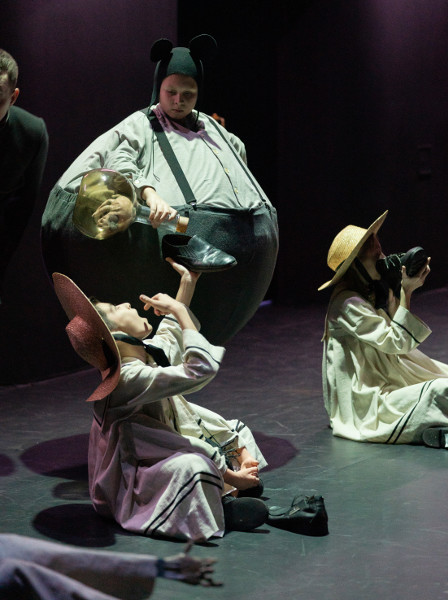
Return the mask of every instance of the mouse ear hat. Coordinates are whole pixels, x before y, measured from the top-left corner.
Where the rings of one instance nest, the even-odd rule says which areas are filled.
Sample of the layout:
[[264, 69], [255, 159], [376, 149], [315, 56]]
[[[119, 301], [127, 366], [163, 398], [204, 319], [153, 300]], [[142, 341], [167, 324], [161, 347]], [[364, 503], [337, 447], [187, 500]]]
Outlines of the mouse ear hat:
[[157, 63], [154, 76], [154, 80], [151, 101], [151, 105], [156, 104], [159, 100], [160, 87], [164, 79], [168, 76], [174, 74], [182, 74], [193, 78], [196, 82], [198, 86], [198, 101], [202, 98], [203, 92], [204, 70], [204, 66], [212, 60], [216, 54], [217, 50], [217, 44], [214, 38], [207, 34], [202, 34], [193, 38], [190, 42], [188, 48], [184, 47], [173, 47], [173, 43], [169, 40], [164, 38], [157, 40], [153, 45], [151, 49], [150, 57], [152, 61]]

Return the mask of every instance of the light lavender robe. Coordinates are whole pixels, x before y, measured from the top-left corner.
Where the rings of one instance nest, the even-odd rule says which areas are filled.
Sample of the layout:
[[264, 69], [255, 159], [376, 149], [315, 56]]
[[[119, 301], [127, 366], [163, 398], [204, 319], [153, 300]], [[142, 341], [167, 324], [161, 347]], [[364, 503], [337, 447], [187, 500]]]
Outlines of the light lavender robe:
[[145, 535], [163, 534], [168, 536], [199, 541], [224, 534], [224, 521], [221, 497], [227, 490], [222, 480], [227, 466], [224, 452], [244, 446], [260, 461], [260, 468], [266, 465], [249, 429], [240, 421], [227, 421], [218, 414], [188, 402], [179, 394], [197, 391], [215, 377], [225, 349], [210, 344], [198, 331], [182, 329], [172, 317], [165, 317], [151, 342], [164, 350], [172, 366], [162, 367], [137, 360], [124, 362], [118, 386], [107, 400], [95, 403], [89, 448], [89, 474], [91, 499], [98, 513], [112, 517], [124, 528]]

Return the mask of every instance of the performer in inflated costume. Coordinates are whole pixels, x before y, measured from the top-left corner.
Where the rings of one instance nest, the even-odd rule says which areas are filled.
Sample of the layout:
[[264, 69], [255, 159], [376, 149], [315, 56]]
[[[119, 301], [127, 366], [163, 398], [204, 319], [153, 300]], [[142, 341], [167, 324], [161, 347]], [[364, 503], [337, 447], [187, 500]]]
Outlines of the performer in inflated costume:
[[[203, 240], [234, 257], [238, 263], [224, 272], [201, 277], [192, 307], [202, 323], [204, 333], [211, 342], [221, 344], [234, 335], [251, 317], [264, 297], [272, 278], [278, 247], [278, 229], [275, 209], [247, 167], [244, 144], [211, 117], [195, 109], [203, 92], [203, 64], [216, 53], [216, 41], [207, 34], [192, 39], [189, 48], [177, 47], [167, 40], [158, 40], [152, 47], [151, 58], [156, 64], [151, 107], [134, 113], [94, 141], [74, 162], [61, 178], [51, 193], [42, 221], [43, 252], [48, 271], [61, 271], [74, 278], [88, 294], [95, 293], [119, 303], [118, 291], [135, 304], [143, 286], [150, 294], [162, 289], [174, 294], [176, 282], [160, 251], [160, 236], [155, 228], [166, 219], [174, 219], [178, 214], [189, 217], [187, 235]], [[151, 226], [134, 222], [127, 230], [102, 241], [90, 239], [78, 231], [72, 221], [73, 210], [83, 175], [99, 168], [114, 170], [126, 176], [133, 183], [138, 200], [150, 209]], [[196, 247], [185, 250], [195, 254]]]

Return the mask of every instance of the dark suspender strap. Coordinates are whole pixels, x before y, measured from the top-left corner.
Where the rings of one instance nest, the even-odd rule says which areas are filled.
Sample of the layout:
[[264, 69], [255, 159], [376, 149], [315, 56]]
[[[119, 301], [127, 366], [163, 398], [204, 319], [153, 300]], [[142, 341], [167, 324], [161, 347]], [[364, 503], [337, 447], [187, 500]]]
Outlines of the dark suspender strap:
[[[227, 145], [235, 157], [242, 167], [255, 189], [258, 190], [258, 185], [251, 173], [246, 164], [238, 154], [235, 149], [232, 145], [225, 137], [221, 131], [219, 126], [214, 118], [207, 115], [202, 115], [207, 117], [209, 121], [215, 128], [221, 137]], [[260, 195], [261, 200], [266, 204], [266, 200]]]
[[163, 129], [155, 114], [149, 108], [141, 111], [145, 113], [156, 136], [163, 154], [168, 164], [169, 165], [183, 195], [186, 203], [196, 209], [197, 202], [186, 178]]

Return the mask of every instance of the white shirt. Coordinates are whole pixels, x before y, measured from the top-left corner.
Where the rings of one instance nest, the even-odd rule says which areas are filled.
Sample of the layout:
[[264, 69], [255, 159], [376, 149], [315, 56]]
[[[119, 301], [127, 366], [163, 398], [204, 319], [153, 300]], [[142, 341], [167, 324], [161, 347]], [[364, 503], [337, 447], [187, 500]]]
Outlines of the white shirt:
[[[198, 204], [227, 208], [256, 208], [269, 201], [261, 188], [248, 172], [244, 143], [205, 114], [198, 122], [198, 131], [193, 131], [167, 118], [158, 105], [154, 110], [193, 192]], [[139, 197], [143, 187], [152, 186], [162, 199], [172, 206], [181, 206], [185, 204], [183, 195], [161, 150], [154, 132], [150, 126], [146, 115], [139, 110], [96, 139], [72, 164], [57, 183], [68, 192], [77, 193], [82, 176], [91, 169], [106, 168], [115, 170], [128, 176], [133, 182]]]

